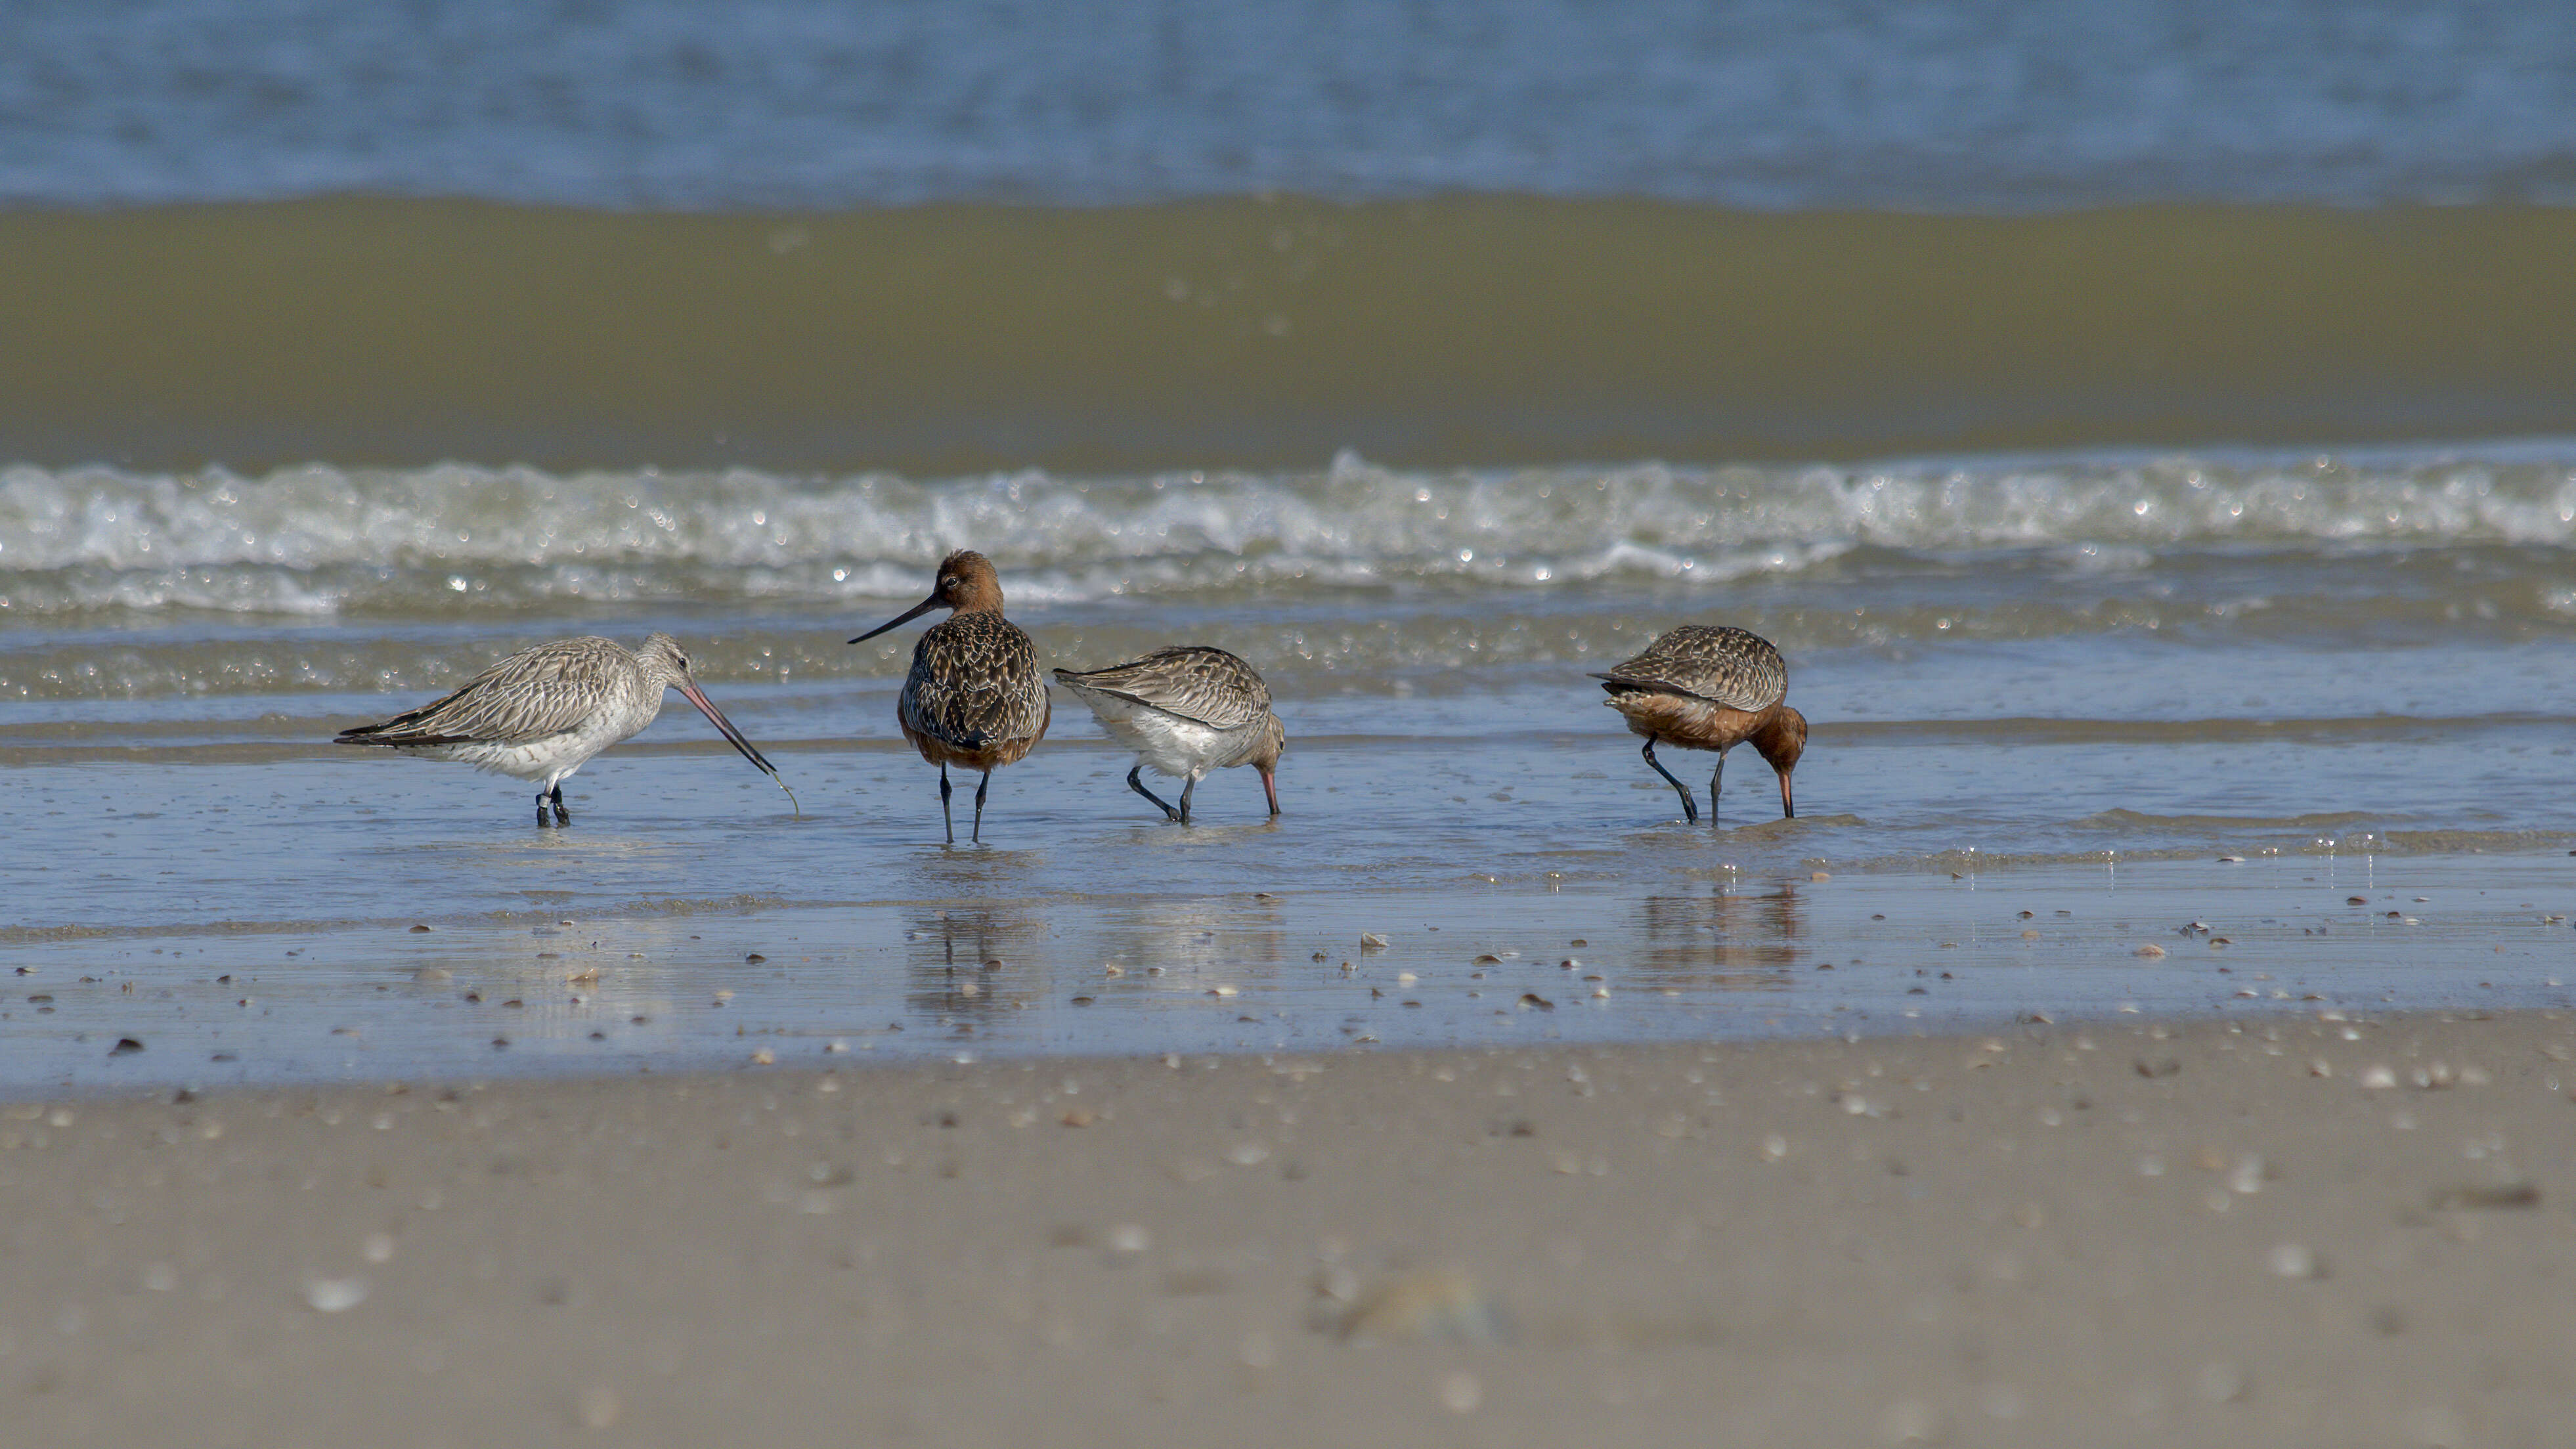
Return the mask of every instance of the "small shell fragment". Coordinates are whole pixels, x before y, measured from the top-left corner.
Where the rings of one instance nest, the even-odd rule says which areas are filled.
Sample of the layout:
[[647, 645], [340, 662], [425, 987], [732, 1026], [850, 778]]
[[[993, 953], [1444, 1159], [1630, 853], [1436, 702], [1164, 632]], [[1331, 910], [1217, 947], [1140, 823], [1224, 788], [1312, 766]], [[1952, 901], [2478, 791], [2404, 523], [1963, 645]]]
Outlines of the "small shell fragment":
[[371, 1285], [364, 1277], [336, 1278], [308, 1278], [303, 1285], [304, 1300], [316, 1312], [337, 1313], [356, 1307], [368, 1297]]
[[1343, 1341], [1442, 1340], [1465, 1342], [1494, 1342], [1505, 1336], [1499, 1308], [1473, 1277], [1457, 1269], [1433, 1268], [1404, 1273], [1361, 1289], [1329, 1327]]
[[2324, 1264], [2312, 1248], [2302, 1243], [2287, 1242], [2276, 1245], [2267, 1255], [2266, 1266], [2273, 1275], [2293, 1281], [2310, 1281], [2326, 1276]]

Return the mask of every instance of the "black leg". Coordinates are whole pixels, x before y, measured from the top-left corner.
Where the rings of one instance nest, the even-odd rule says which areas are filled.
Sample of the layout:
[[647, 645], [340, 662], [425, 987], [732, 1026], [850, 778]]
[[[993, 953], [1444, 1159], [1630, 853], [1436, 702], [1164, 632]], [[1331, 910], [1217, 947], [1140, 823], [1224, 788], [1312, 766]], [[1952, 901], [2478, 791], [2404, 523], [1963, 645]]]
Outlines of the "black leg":
[[971, 839], [975, 843], [980, 843], [980, 822], [985, 803], [991, 773], [988, 769], [983, 774], [974, 798], [975, 810]]
[[548, 816], [549, 800], [547, 792], [542, 789], [536, 795], [536, 823], [539, 829], [549, 828], [551, 823]]
[[1725, 751], [1718, 750], [1716, 766], [1712, 774], [1711, 791], [1711, 818], [1713, 826], [1718, 822], [1720, 814], [1719, 802]]
[[1696, 808], [1692, 792], [1687, 787], [1660, 764], [1655, 755], [1653, 741], [1649, 740], [1644, 747], [1642, 754], [1645, 761], [1675, 789], [1684, 807], [1686, 820], [1695, 823], [1697, 818]]
[[1133, 790], [1151, 802], [1166, 815], [1168, 820], [1177, 821], [1182, 818], [1181, 814], [1147, 788], [1141, 780], [1141, 763], [1127, 776], [1127, 782]]
[[1196, 781], [1195, 777], [1185, 778], [1184, 787], [1179, 799], [1178, 820], [1185, 825], [1190, 822], [1191, 801]]
[[943, 818], [946, 829], [947, 843], [953, 846], [953, 815], [950, 804], [952, 789], [946, 766], [942, 764], [939, 787], [943, 808]]
[[558, 782], [552, 789], [549, 796], [552, 806], [557, 827], [567, 827], [570, 822], [570, 817], [565, 805], [560, 785]]

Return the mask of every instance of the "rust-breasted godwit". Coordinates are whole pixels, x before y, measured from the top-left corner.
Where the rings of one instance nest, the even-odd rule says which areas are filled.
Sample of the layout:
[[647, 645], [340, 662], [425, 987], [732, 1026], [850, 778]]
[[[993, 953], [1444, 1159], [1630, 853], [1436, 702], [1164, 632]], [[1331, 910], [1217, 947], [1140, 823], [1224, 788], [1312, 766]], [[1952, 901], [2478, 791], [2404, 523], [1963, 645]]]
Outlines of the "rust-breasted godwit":
[[380, 723], [348, 729], [334, 743], [386, 747], [414, 756], [467, 762], [483, 770], [541, 783], [537, 798], [538, 824], [569, 825], [560, 783], [605, 749], [637, 734], [657, 717], [667, 689], [676, 688], [700, 710], [738, 752], [787, 790], [775, 769], [694, 684], [689, 658], [672, 636], [655, 632], [637, 652], [602, 637], [553, 640], [510, 655], [445, 697]]
[[1791, 778], [1809, 732], [1805, 716], [1785, 703], [1786, 667], [1776, 647], [1758, 636], [1733, 626], [1682, 625], [1667, 632], [1634, 657], [1592, 678], [1603, 679], [1609, 706], [1624, 715], [1631, 731], [1646, 739], [1642, 757], [1680, 793], [1687, 820], [1697, 821], [1692, 791], [1665, 769], [1654, 753], [1658, 742], [1719, 753], [1711, 784], [1711, 822], [1716, 820], [1725, 751], [1748, 741], [1777, 773], [1784, 817], [1795, 817]]
[[[1250, 764], [1259, 771], [1272, 817], [1280, 814], [1274, 774], [1286, 742], [1283, 725], [1271, 709], [1270, 693], [1262, 677], [1238, 656], [1212, 646], [1175, 646], [1153, 650], [1135, 661], [1092, 671], [1054, 670], [1055, 678], [1085, 701], [1111, 738], [1137, 751], [1140, 760], [1127, 777], [1128, 785], [1178, 823], [1189, 823], [1194, 786], [1209, 770]], [[1142, 768], [1185, 780], [1177, 809], [1153, 794], [1139, 778]]]
[[903, 735], [928, 762], [940, 765], [940, 794], [949, 843], [953, 844], [952, 790], [947, 771], [950, 764], [981, 771], [970, 840], [980, 843], [980, 822], [992, 770], [1022, 760], [1043, 737], [1050, 719], [1050, 701], [1030, 637], [1003, 617], [1004, 598], [993, 566], [982, 554], [961, 549], [942, 561], [930, 597], [907, 612], [848, 642], [861, 643], [936, 608], [950, 608], [952, 617], [927, 629], [917, 643], [897, 709]]

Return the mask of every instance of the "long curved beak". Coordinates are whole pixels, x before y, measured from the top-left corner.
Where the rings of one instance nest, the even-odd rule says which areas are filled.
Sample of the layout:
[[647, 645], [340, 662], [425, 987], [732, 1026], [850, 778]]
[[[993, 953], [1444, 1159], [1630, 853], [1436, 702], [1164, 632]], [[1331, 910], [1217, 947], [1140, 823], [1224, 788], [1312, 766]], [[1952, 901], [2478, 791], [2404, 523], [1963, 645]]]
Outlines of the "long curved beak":
[[1778, 776], [1783, 807], [1783, 818], [1795, 818], [1795, 813], [1792, 795], [1791, 772], [1781, 771]]
[[801, 817], [801, 809], [791, 788], [787, 786], [774, 767], [691, 681], [675, 681], [675, 685], [737, 751], [753, 764], [765, 772], [789, 794], [792, 809]]
[[1270, 815], [1275, 817], [1281, 813], [1275, 782], [1275, 773], [1266, 770], [1261, 773], [1261, 778], [1267, 797]]
[[871, 639], [913, 619], [941, 605], [941, 598], [935, 592], [931, 597], [904, 613], [846, 642], [853, 645]]

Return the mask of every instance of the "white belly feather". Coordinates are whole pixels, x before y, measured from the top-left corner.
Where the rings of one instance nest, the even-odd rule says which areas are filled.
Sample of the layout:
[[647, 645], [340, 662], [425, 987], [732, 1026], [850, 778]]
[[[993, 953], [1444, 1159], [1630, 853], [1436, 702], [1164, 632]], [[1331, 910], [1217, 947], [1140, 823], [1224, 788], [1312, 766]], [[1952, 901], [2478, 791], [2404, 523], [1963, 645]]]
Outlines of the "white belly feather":
[[1110, 738], [1136, 751], [1145, 766], [1161, 775], [1196, 780], [1232, 761], [1242, 745], [1244, 732], [1218, 729], [1115, 695], [1069, 685], [1090, 707]]
[[577, 772], [581, 766], [607, 748], [639, 733], [658, 713], [658, 700], [654, 711], [605, 710], [579, 729], [523, 742], [482, 741], [451, 744], [396, 746], [400, 753], [425, 758], [466, 763], [478, 769], [550, 787]]

